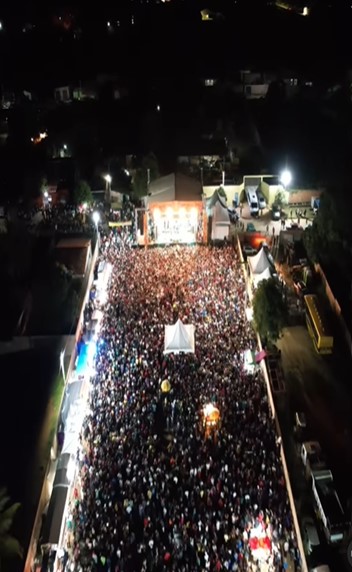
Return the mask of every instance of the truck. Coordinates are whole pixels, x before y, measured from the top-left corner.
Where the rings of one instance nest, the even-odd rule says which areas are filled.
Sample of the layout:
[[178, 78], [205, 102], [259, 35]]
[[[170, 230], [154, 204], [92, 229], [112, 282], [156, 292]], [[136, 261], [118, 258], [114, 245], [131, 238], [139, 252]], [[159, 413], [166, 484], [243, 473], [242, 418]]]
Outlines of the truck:
[[303, 465], [305, 469], [305, 475], [307, 479], [310, 479], [313, 471], [316, 471], [326, 469], [326, 463], [319, 441], [307, 441], [302, 443], [301, 448], [301, 458]]
[[328, 469], [312, 471], [312, 489], [316, 505], [317, 514], [322, 522], [326, 538], [328, 543], [335, 544], [342, 541], [348, 524], [343, 508], [335, 487], [332, 472]]

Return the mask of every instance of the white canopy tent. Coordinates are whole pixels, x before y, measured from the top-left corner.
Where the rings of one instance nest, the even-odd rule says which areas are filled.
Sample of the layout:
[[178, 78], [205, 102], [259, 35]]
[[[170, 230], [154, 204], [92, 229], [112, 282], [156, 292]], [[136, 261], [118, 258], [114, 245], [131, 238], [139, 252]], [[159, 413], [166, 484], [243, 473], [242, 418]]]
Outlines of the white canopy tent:
[[64, 443], [62, 451], [62, 455], [65, 454], [75, 455], [77, 452], [79, 444], [79, 435], [81, 430], [85, 415], [84, 406], [82, 399], [77, 399], [70, 407], [67, 419], [65, 426], [65, 432]]
[[262, 273], [258, 274], [257, 273], [253, 274], [253, 281], [256, 288], [262, 280], [267, 280], [271, 278], [271, 273], [269, 268], [266, 268]]
[[270, 263], [263, 246], [256, 255], [247, 257], [248, 262], [252, 275], [258, 275], [262, 274], [265, 270], [270, 269]]
[[230, 220], [228, 210], [226, 206], [225, 208], [219, 200], [215, 205], [212, 210], [213, 219], [212, 226], [212, 240], [223, 240], [229, 236], [230, 224]]
[[195, 338], [194, 334], [195, 330], [194, 325], [187, 325], [183, 324], [179, 318], [175, 325], [165, 325], [165, 333], [164, 350], [164, 354], [185, 352], [188, 353], [194, 353], [195, 349]]

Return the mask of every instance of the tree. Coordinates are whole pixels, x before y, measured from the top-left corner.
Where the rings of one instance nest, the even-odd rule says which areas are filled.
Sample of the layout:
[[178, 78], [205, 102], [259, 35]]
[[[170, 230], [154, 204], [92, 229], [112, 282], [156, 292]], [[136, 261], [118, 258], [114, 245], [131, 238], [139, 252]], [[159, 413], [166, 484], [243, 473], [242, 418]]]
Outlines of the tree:
[[10, 502], [10, 497], [8, 496], [6, 488], [1, 488], [0, 491], [0, 570], [3, 570], [3, 563], [13, 558], [18, 557], [22, 558], [23, 554], [23, 551], [18, 540], [10, 534], [10, 530], [12, 527], [15, 515], [20, 507], [20, 503], [9, 504]]
[[67, 270], [65, 266], [54, 262], [53, 260], [49, 260], [43, 267], [40, 275], [36, 277], [32, 284], [33, 310], [29, 323], [30, 330], [36, 333], [44, 333], [52, 335], [56, 335], [63, 332], [69, 333], [77, 317], [78, 304], [81, 285], [80, 281], [73, 278], [72, 273]]
[[227, 200], [227, 196], [225, 191], [223, 187], [221, 185], [220, 187], [216, 189], [216, 191], [220, 197], [222, 197], [226, 200]]
[[88, 203], [88, 204], [93, 202], [93, 197], [91, 189], [89, 185], [86, 181], [82, 180], [77, 183], [77, 184], [74, 190], [73, 196], [75, 205], [79, 205], [84, 203]]
[[147, 154], [149, 155], [144, 156], [139, 167], [137, 167], [134, 173], [132, 180], [132, 190], [134, 195], [138, 198], [140, 198], [147, 195], [148, 191], [148, 171], [149, 173], [149, 181], [151, 182], [159, 177], [159, 171], [158, 162], [156, 156], [152, 153]]
[[280, 208], [285, 207], [283, 206], [287, 205], [287, 198], [286, 193], [282, 190], [278, 190], [275, 196], [274, 204], [275, 204]]
[[350, 222], [350, 214], [352, 206], [352, 199], [347, 188], [342, 187], [332, 189], [321, 196], [320, 204], [318, 212], [311, 226], [305, 230], [303, 237], [303, 241], [309, 258], [313, 261], [318, 261], [324, 265], [336, 267], [346, 276], [352, 273], [352, 230]]
[[47, 180], [45, 176], [41, 170], [33, 168], [33, 169], [27, 172], [24, 178], [23, 187], [23, 196], [27, 199], [34, 199], [42, 196], [44, 192], [47, 188]]
[[259, 284], [254, 296], [253, 307], [254, 320], [258, 332], [263, 339], [274, 342], [278, 339], [286, 322], [287, 314], [287, 309], [282, 297], [278, 282], [273, 278], [270, 279], [261, 281]]

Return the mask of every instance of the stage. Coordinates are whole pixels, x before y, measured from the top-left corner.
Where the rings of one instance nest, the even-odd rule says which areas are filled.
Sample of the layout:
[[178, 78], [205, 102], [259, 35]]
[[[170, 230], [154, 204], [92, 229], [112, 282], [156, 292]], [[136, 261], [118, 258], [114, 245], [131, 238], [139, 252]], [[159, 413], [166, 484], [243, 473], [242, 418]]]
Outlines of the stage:
[[202, 202], [184, 202], [180, 203], [175, 201], [171, 203], [158, 203], [150, 207], [148, 215], [148, 242], [155, 244], [191, 244], [204, 241], [204, 218], [206, 218], [203, 212], [203, 206]]

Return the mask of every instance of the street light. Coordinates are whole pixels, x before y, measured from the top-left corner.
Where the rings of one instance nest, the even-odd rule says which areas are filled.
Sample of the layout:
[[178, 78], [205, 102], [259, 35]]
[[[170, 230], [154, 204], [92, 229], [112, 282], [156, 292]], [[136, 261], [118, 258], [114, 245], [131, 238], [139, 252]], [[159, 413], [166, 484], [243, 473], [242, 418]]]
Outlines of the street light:
[[96, 211], [94, 211], [92, 215], [92, 218], [94, 223], [97, 228], [100, 221], [100, 213]]
[[285, 187], [289, 186], [292, 180], [292, 176], [290, 171], [286, 169], [282, 172], [280, 177], [280, 181], [284, 186]]
[[111, 186], [112, 178], [110, 174], [106, 174], [104, 177], [105, 181], [106, 181], [105, 198], [106, 203], [111, 204]]

